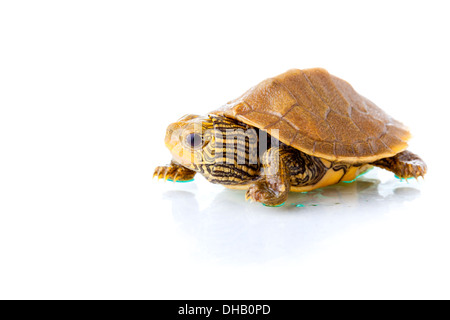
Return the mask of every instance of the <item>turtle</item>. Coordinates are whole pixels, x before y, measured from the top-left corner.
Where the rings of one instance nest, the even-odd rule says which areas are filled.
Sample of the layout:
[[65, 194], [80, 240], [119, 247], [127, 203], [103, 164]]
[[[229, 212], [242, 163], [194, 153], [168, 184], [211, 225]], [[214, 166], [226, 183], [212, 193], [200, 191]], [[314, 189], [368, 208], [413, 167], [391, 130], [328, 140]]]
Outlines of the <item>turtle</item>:
[[342, 182], [351, 182], [375, 166], [391, 171], [399, 178], [403, 179], [423, 177], [427, 171], [426, 163], [417, 155], [406, 149], [411, 135], [407, 127], [389, 115], [371, 101], [356, 92], [350, 84], [321, 68], [293, 69], [263, 81], [251, 88], [242, 95], [204, 116], [190, 114], [169, 125], [166, 132], [165, 143], [172, 155], [172, 162], [166, 166], [158, 166], [153, 176], [176, 182], [191, 182], [196, 173], [200, 173], [210, 182], [223, 185], [229, 188], [246, 190], [245, 199], [276, 207], [285, 203], [290, 192], [306, 192]]

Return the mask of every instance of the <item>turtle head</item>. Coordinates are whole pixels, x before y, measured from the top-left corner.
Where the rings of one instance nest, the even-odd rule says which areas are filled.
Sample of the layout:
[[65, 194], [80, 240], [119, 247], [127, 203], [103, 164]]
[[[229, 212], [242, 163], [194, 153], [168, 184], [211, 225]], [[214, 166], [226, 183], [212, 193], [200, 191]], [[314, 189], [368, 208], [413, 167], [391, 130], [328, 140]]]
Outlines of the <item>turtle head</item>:
[[192, 170], [196, 170], [196, 166], [209, 163], [209, 162], [214, 161], [211, 155], [210, 144], [214, 137], [211, 131], [213, 124], [211, 118], [194, 115], [185, 115], [184, 117], [169, 125], [166, 132], [165, 143], [172, 155], [174, 161]]

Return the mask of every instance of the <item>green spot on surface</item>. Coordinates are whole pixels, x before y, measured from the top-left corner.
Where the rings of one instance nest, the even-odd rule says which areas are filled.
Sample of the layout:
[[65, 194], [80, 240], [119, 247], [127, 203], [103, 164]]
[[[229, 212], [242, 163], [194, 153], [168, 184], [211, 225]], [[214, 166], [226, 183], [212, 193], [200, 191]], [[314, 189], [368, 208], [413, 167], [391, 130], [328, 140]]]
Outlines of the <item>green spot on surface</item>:
[[294, 204], [296, 208], [297, 207], [305, 207], [305, 205], [303, 204]]
[[167, 181], [179, 183], [188, 183], [194, 181], [194, 179], [183, 181], [174, 181], [171, 179], [167, 179]]
[[284, 205], [285, 203], [286, 202], [283, 203], [279, 205], [267, 205], [263, 203], [264, 206], [269, 207], [280, 207]]
[[405, 180], [405, 181], [409, 180], [414, 179], [414, 177], [404, 178], [400, 177], [396, 175], [394, 175], [396, 179], [401, 180], [399, 181]]

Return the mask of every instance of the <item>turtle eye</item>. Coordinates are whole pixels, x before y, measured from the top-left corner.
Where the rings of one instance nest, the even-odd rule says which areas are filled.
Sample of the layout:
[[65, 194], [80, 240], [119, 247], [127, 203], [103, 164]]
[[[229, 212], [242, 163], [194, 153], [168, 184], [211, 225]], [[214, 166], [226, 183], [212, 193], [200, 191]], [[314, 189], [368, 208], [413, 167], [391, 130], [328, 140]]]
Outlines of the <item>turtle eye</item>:
[[186, 144], [192, 148], [196, 148], [202, 145], [202, 136], [196, 133], [190, 133], [186, 138]]

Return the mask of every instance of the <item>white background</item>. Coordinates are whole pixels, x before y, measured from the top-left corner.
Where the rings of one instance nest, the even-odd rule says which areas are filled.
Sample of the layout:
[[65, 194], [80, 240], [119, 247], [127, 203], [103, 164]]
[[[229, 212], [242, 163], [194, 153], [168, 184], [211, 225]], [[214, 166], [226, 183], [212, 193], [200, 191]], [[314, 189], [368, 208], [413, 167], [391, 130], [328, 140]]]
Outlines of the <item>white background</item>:
[[[450, 229], [448, 180], [449, 138], [449, 10], [445, 1], [275, 1], [3, 1], [0, 5], [0, 298], [135, 298], [224, 299], [257, 298], [450, 298]], [[245, 202], [243, 191], [228, 191], [197, 176], [193, 184], [178, 184], [152, 180], [153, 168], [171, 161], [163, 142], [166, 126], [186, 113], [204, 114], [235, 98], [260, 81], [291, 68], [321, 67], [353, 84], [354, 88], [412, 129], [411, 149], [426, 160], [430, 170], [425, 180], [399, 183], [388, 171], [376, 170], [352, 184], [343, 184], [305, 194], [293, 194], [283, 208], [269, 208]]]

